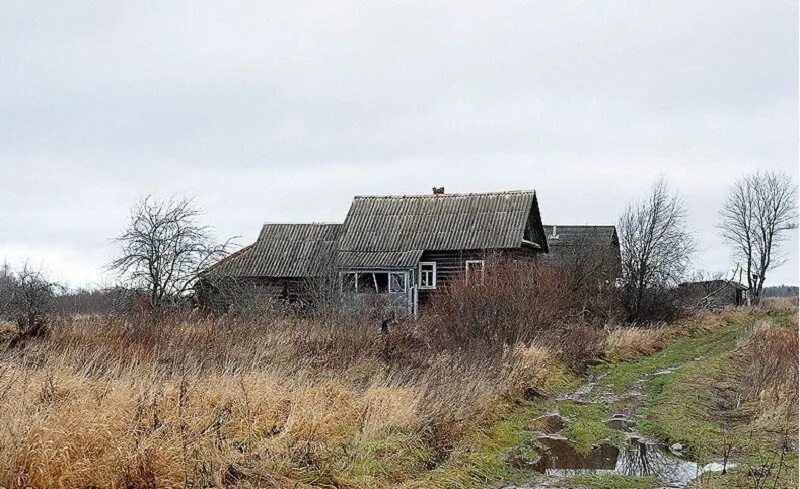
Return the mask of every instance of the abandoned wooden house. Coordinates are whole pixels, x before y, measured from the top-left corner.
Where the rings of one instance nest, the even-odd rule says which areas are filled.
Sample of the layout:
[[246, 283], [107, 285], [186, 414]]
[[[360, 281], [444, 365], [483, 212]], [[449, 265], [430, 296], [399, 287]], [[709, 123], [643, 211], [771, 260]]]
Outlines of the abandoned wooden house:
[[355, 196], [343, 225], [337, 248], [337, 265], [341, 278], [342, 290], [347, 298], [357, 304], [364, 300], [374, 300], [374, 294], [383, 295], [394, 308], [416, 315], [420, 304], [425, 302], [435, 291], [458, 277], [478, 284], [483, 282], [486, 259], [493, 256], [535, 259], [540, 253], [547, 253], [548, 247], [541, 221], [536, 194], [532, 191], [511, 191], [507, 192], [463, 194], [446, 194], [438, 191], [431, 195], [382, 196]]
[[357, 306], [375, 300], [403, 313], [416, 314], [419, 308], [436, 290], [459, 277], [478, 284], [483, 282], [485, 261], [492, 256], [534, 259], [548, 251], [548, 243], [541, 222], [535, 191], [518, 191], [466, 194], [445, 194], [441, 188], [433, 194], [398, 196], [358, 196], [354, 198], [343, 224], [269, 224], [264, 226], [257, 241], [211, 267], [203, 276], [200, 288], [206, 297], [223, 296], [221, 284], [244, 284], [269, 290], [270, 297], [291, 301], [311, 299], [309, 285], [327, 275], [333, 275], [345, 304]]
[[614, 284], [622, 275], [622, 268], [620, 244], [615, 225], [544, 225], [549, 248], [549, 253], [543, 257], [543, 263], [561, 267], [577, 279], [583, 281], [591, 280], [601, 284]]
[[264, 224], [257, 241], [218, 262], [203, 273], [198, 285], [198, 293], [203, 301], [216, 305], [230, 303], [234, 298], [230, 295], [240, 295], [255, 291], [259, 297], [292, 302], [306, 300], [317, 280], [330, 273], [335, 253], [335, 244], [341, 229], [341, 224], [317, 223], [303, 224]]
[[716, 280], [685, 282], [678, 285], [678, 293], [682, 303], [688, 307], [693, 307], [716, 308], [728, 306], [736, 306], [744, 304], [746, 302], [748, 287], [738, 282], [719, 279]]

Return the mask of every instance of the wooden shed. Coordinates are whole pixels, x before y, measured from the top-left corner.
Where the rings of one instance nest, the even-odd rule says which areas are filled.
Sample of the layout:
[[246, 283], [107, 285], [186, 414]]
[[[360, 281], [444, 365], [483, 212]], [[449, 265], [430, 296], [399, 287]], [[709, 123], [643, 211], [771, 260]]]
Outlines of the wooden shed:
[[746, 295], [748, 288], [740, 283], [733, 281], [719, 279], [715, 280], [687, 282], [679, 284], [678, 289], [679, 296], [683, 304], [690, 307], [697, 307], [716, 308], [728, 306], [737, 306], [746, 303]]

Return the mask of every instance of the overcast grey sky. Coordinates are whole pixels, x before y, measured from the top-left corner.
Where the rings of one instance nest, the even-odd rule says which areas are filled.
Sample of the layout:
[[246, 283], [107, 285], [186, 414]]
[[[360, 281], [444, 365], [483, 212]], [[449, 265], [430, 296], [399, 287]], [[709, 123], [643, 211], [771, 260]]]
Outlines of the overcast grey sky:
[[[145, 194], [193, 196], [220, 236], [241, 235], [243, 244], [254, 239], [264, 221], [341, 221], [354, 194], [425, 193], [442, 184], [451, 192], [536, 188], [545, 222], [614, 224], [628, 201], [642, 196], [654, 179], [663, 174], [684, 197], [700, 246], [694, 266], [709, 271], [729, 271], [734, 265], [714, 226], [727, 189], [738, 176], [763, 168], [798, 174], [798, 11], [791, 1], [635, 2], [284, 2], [209, 2], [202, 4], [157, 2], [2, 2], [0, 11], [0, 255], [13, 264], [26, 258], [73, 285], [109, 282], [102, 269], [115, 252], [110, 239], [121, 230], [132, 202]], [[768, 277], [768, 283], [798, 283], [797, 233], [786, 244], [787, 263]]]

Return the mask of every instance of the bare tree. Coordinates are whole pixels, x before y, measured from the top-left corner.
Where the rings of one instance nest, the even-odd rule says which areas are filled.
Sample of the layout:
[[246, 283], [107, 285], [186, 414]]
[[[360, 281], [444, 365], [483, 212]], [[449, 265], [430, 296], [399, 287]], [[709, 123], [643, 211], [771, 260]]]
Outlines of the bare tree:
[[132, 210], [128, 228], [115, 240], [121, 246], [121, 256], [108, 265], [109, 270], [116, 272], [127, 286], [145, 292], [149, 307], [155, 309], [182, 300], [191, 289], [201, 272], [210, 265], [225, 256], [232, 245], [232, 238], [220, 244], [214, 238], [210, 228], [196, 223], [200, 212], [193, 207], [190, 199], [172, 199], [160, 201], [148, 196], [137, 203]]
[[7, 319], [17, 324], [18, 331], [16, 340], [28, 337], [37, 337], [46, 334], [48, 325], [57, 311], [56, 296], [63, 288], [58, 284], [47, 279], [41, 271], [31, 268], [26, 264], [18, 271], [14, 272], [7, 265], [3, 267], [0, 288], [0, 313]]
[[695, 240], [687, 229], [685, 207], [677, 193], [671, 191], [664, 180], [660, 179], [653, 186], [648, 197], [643, 201], [629, 205], [618, 223], [622, 256], [624, 301], [631, 320], [655, 319], [655, 315], [667, 312], [660, 306], [668, 306], [666, 300], [670, 294], [669, 289], [681, 280], [686, 271], [695, 246]]
[[748, 301], [759, 301], [767, 272], [783, 263], [783, 258], [777, 253], [781, 242], [785, 239], [788, 231], [797, 227], [797, 187], [786, 173], [760, 171], [752, 175], [741, 178], [732, 187], [721, 212], [719, 226], [725, 239], [731, 243], [735, 257], [742, 262], [741, 266], [747, 272], [747, 284], [749, 288]]
[[616, 280], [621, 275], [619, 249], [608, 243], [598, 242], [597, 237], [588, 234], [576, 238], [570, 245], [562, 246], [556, 253], [552, 248], [553, 258], [548, 258], [550, 266], [554, 266], [564, 279], [570, 283], [578, 303], [578, 309], [575, 316], [601, 318], [607, 321], [616, 316], [619, 311], [619, 303], [615, 286]]

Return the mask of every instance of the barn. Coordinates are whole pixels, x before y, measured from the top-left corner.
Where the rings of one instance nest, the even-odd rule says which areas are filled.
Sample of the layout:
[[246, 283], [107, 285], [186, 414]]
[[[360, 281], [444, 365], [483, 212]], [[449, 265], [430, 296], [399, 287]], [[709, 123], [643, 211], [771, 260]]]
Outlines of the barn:
[[547, 234], [549, 253], [543, 257], [543, 263], [561, 268], [572, 275], [575, 279], [582, 283], [614, 284], [622, 275], [622, 268], [620, 242], [614, 225], [549, 225], [545, 224], [544, 229]]

